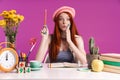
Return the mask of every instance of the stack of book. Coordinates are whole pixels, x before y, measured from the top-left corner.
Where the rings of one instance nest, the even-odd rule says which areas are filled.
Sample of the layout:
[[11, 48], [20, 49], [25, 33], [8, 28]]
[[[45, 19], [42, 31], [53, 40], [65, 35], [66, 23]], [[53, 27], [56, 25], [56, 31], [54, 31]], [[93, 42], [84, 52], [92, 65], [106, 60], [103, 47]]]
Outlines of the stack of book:
[[116, 73], [120, 73], [120, 54], [112, 53], [108, 54], [109, 53], [104, 54], [101, 54], [100, 58], [99, 56], [100, 60], [102, 60], [104, 64], [104, 68], [103, 71]]

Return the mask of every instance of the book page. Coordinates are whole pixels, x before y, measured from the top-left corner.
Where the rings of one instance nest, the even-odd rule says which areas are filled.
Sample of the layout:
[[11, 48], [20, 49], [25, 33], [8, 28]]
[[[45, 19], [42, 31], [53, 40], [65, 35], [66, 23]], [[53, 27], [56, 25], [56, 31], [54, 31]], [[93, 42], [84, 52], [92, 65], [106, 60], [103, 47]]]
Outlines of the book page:
[[81, 65], [81, 66], [77, 64], [79, 63], [72, 63], [64, 62], [62, 63], [49, 63], [48, 66], [50, 68], [76, 68], [83, 67], [87, 67], [87, 63], [86, 65]]
[[51, 68], [60, 68], [64, 67], [64, 64], [62, 63], [48, 63], [48, 67]]

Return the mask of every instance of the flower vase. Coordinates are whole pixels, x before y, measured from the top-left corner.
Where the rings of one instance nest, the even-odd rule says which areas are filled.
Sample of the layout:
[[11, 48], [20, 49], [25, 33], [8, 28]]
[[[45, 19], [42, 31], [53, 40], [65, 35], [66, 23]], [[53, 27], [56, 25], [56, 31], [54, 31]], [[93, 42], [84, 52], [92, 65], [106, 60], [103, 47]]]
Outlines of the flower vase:
[[6, 42], [8, 42], [12, 43], [10, 44], [7, 43], [6, 46], [7, 48], [11, 48], [15, 49], [15, 37], [13, 36], [6, 36]]

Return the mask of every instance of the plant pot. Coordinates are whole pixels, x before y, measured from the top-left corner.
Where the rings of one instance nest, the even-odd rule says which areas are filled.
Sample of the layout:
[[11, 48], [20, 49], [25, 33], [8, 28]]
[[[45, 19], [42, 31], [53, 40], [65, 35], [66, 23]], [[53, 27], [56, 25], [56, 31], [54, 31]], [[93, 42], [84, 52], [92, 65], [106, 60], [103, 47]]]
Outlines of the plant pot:
[[87, 54], [87, 56], [88, 68], [91, 69], [91, 64], [94, 59], [99, 59], [99, 55], [95, 55]]

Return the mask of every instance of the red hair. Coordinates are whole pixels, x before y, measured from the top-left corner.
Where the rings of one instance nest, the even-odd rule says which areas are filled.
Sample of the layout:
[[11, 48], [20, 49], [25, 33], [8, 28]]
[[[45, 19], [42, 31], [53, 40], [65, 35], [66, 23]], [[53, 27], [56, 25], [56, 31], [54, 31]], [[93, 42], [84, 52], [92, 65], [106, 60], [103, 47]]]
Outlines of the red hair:
[[[56, 61], [57, 55], [59, 51], [61, 43], [61, 36], [60, 32], [61, 32], [58, 25], [59, 19], [59, 17], [60, 13], [54, 20], [55, 24], [54, 33], [52, 34], [51, 41], [49, 48], [49, 52], [50, 62], [52, 62]], [[70, 28], [71, 38], [72, 42], [77, 46], [75, 38], [75, 35], [78, 35], [78, 30], [77, 32], [76, 26], [74, 22], [71, 14], [67, 12], [64, 13], [67, 13], [69, 15], [71, 24]]]

